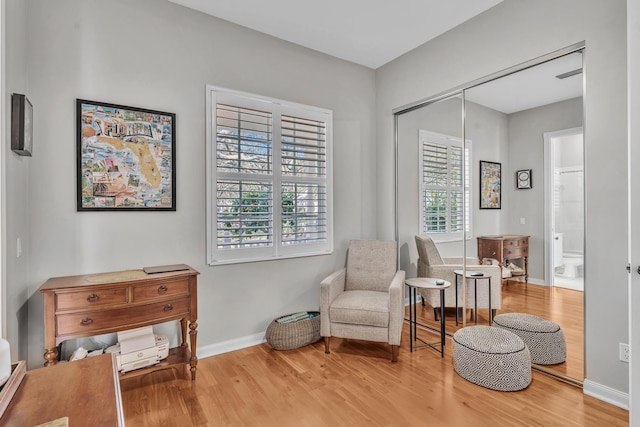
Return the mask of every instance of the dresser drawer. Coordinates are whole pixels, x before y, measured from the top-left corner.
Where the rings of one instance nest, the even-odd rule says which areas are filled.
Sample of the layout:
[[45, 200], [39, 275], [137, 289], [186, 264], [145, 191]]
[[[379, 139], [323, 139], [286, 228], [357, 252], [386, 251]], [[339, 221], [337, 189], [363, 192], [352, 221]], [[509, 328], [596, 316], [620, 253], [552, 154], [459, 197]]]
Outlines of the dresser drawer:
[[132, 298], [133, 302], [140, 302], [146, 300], [151, 300], [164, 297], [173, 297], [181, 295], [188, 295], [189, 289], [189, 282], [186, 278], [185, 280], [167, 282], [158, 284], [146, 285], [138, 285], [133, 287], [132, 294]]
[[505, 248], [503, 258], [506, 259], [516, 258], [523, 257], [528, 255], [528, 248], [524, 247], [514, 247], [512, 248]]
[[89, 289], [81, 291], [65, 293], [56, 293], [56, 311], [61, 311], [75, 309], [87, 309], [116, 304], [123, 304], [127, 303], [127, 289], [122, 287], [115, 287], [113, 288], [104, 288], [97, 290], [91, 290]]
[[137, 324], [158, 321], [156, 322], [165, 321], [170, 317], [178, 316], [186, 316], [189, 312], [189, 296], [177, 299], [167, 302], [162, 302], [151, 304], [134, 306], [126, 308], [115, 309], [85, 313], [63, 314], [56, 316], [57, 336], [80, 334], [87, 335], [91, 333], [97, 334], [103, 331], [112, 330], [122, 326], [124, 324], [129, 325], [131, 329], [137, 327]]

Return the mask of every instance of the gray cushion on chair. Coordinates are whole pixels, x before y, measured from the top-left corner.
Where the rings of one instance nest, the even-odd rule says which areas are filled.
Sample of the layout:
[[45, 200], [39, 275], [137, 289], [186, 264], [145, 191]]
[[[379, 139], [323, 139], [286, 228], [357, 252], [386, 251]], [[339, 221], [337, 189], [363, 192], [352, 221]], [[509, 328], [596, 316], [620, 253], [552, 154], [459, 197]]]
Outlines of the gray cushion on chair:
[[428, 236], [416, 235], [415, 238], [418, 251], [419, 259], [422, 263], [423, 261], [427, 266], [434, 265], [443, 265], [444, 262], [439, 252], [432, 239]]
[[387, 327], [389, 323], [389, 296], [387, 292], [368, 291], [356, 290], [357, 291], [344, 292], [337, 297], [331, 305], [330, 310], [330, 315], [332, 322], [374, 326], [381, 327]]
[[346, 283], [345, 290], [371, 290], [383, 292], [388, 292], [389, 286], [397, 270], [396, 264], [397, 254], [397, 243], [394, 241], [381, 241], [355, 240], [351, 242], [348, 254], [346, 270]]

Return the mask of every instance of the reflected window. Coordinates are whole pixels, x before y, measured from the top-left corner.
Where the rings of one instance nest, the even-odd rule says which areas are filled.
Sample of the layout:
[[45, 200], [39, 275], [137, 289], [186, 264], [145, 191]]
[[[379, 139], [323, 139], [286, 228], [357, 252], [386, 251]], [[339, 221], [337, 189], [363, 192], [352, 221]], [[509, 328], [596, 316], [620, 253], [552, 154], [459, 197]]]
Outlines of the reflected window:
[[[430, 236], [437, 241], [463, 240], [464, 230], [471, 236], [469, 208], [469, 172], [471, 144], [468, 140], [465, 148], [461, 139], [450, 136], [424, 130], [419, 131], [422, 178], [420, 184], [421, 207], [420, 212], [421, 232]], [[463, 148], [466, 154], [463, 157]]]

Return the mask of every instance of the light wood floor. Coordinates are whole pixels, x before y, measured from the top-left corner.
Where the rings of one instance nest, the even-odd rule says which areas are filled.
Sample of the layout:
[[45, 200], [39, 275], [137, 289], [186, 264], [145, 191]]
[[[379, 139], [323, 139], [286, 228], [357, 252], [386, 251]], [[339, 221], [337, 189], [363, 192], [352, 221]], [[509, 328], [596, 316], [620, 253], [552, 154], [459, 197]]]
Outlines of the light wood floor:
[[[125, 422], [127, 426], [368, 426], [426, 426], [628, 426], [628, 412], [583, 394], [581, 389], [533, 371], [531, 386], [519, 392], [499, 392], [474, 385], [458, 376], [452, 366], [451, 341], [447, 340], [444, 359], [432, 349], [424, 348], [409, 352], [408, 329], [406, 323], [398, 364], [391, 364], [389, 345], [352, 340], [332, 339], [332, 354], [325, 354], [322, 342], [291, 351], [277, 351], [264, 344], [200, 360], [198, 366], [197, 380], [193, 383], [183, 368], [172, 369], [123, 380], [121, 384]], [[534, 288], [530, 284], [525, 293], [534, 294]]]
[[[567, 344], [567, 360], [563, 363], [555, 365], [548, 365], [543, 368], [559, 375], [574, 379], [581, 383], [584, 378], [584, 292], [564, 288], [543, 286], [514, 281], [507, 281], [502, 288], [502, 308], [497, 314], [515, 312], [532, 314], [559, 324], [563, 330]], [[423, 307], [419, 304], [416, 311], [418, 321], [429, 326], [439, 329], [439, 322], [434, 322], [433, 311], [429, 306]], [[446, 317], [446, 332], [452, 334], [463, 324], [455, 325], [455, 310], [447, 310]], [[488, 325], [488, 311], [481, 309], [478, 314], [478, 324]], [[467, 325], [473, 325], [473, 320], [470, 309], [467, 313]], [[409, 316], [407, 307], [406, 317]]]

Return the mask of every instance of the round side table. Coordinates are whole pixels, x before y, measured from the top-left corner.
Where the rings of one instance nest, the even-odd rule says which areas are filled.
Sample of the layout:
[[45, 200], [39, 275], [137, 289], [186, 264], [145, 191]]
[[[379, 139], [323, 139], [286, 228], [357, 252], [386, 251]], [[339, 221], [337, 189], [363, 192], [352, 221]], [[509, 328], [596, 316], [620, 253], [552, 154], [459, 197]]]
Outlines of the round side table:
[[474, 286], [474, 322], [477, 326], [478, 321], [477, 308], [477, 280], [482, 279], [488, 279], [488, 298], [489, 320], [489, 325], [491, 325], [493, 321], [492, 315], [491, 298], [491, 276], [487, 276], [480, 272], [467, 270], [466, 273], [461, 270], [454, 270], [455, 278], [455, 292], [456, 314], [456, 325], [458, 325], [458, 278], [464, 276], [466, 279], [473, 280]]
[[[444, 307], [445, 297], [444, 293], [446, 288], [451, 286], [451, 282], [433, 278], [420, 277], [418, 278], [411, 278], [406, 280], [405, 284], [409, 289], [409, 307], [410, 351], [412, 352], [414, 347], [414, 343], [419, 341], [423, 344], [432, 348], [441, 353], [441, 357], [444, 357], [445, 337], [445, 312]], [[431, 343], [425, 341], [417, 337], [417, 331], [416, 327], [418, 323], [416, 311], [417, 298], [416, 297], [417, 289], [435, 289], [440, 291], [440, 333], [441, 337], [440, 344], [440, 348], [436, 347], [437, 342]]]

